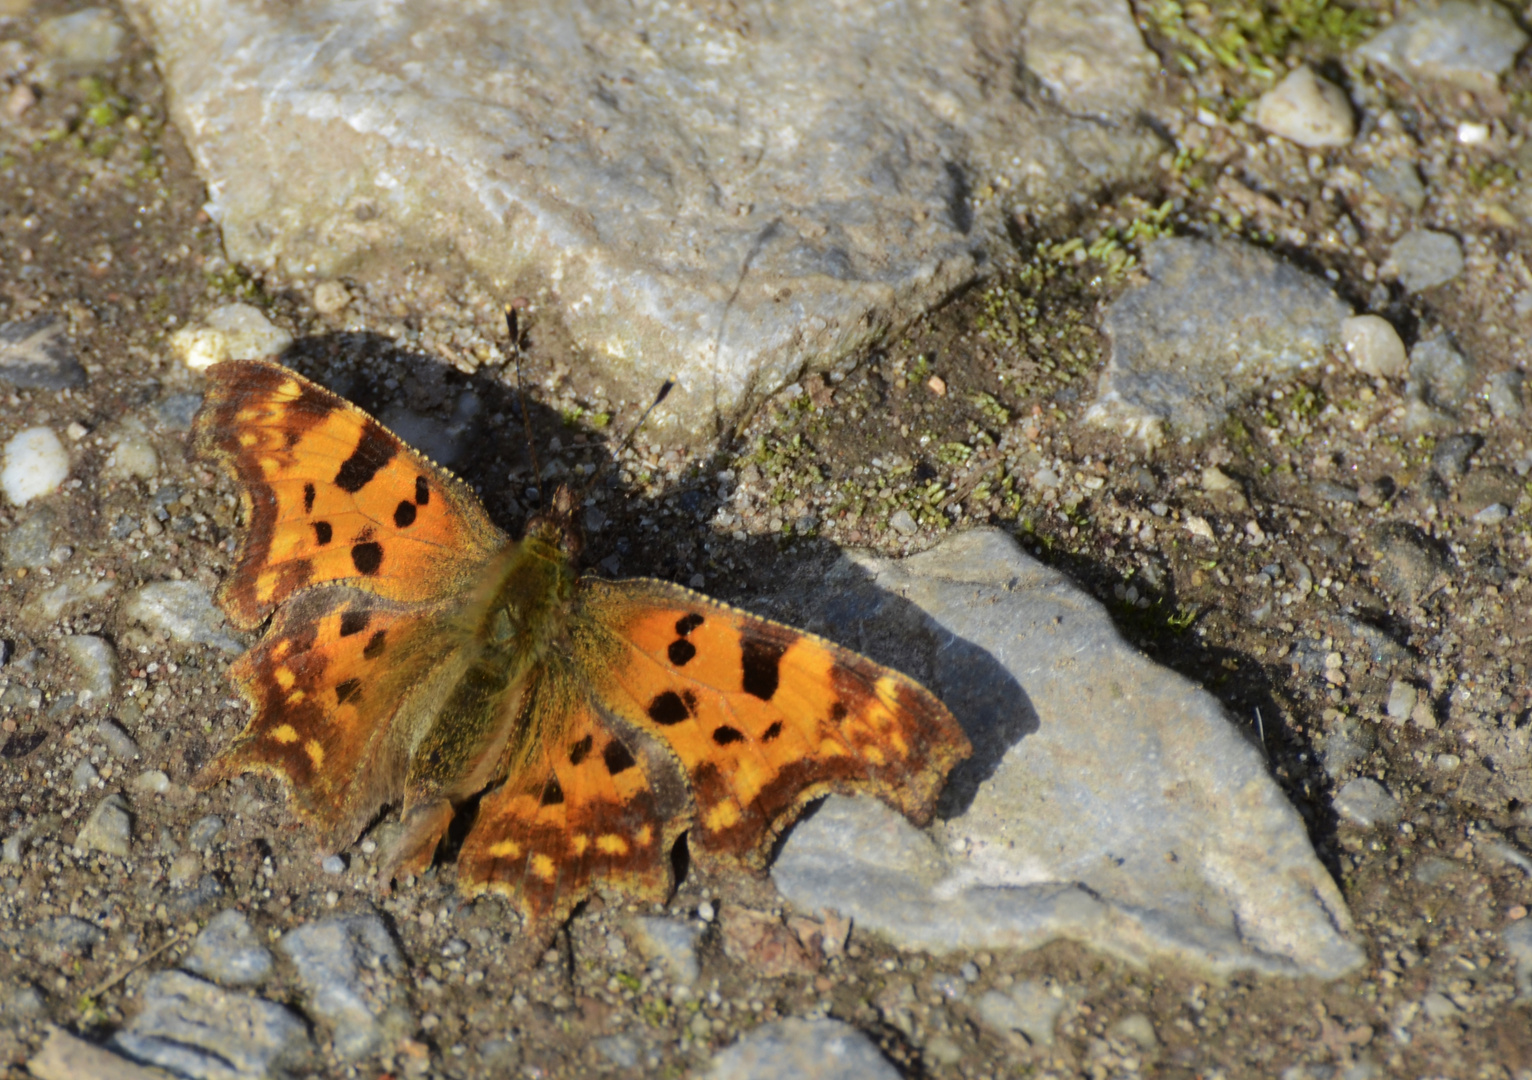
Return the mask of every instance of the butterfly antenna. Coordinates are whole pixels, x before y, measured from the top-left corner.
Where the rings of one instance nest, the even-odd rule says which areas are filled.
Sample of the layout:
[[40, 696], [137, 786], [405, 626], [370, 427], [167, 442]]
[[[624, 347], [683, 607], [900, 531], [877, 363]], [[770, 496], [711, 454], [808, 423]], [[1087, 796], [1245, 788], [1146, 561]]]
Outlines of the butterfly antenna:
[[518, 403], [523, 423], [528, 455], [532, 465], [535, 488], [538, 494], [539, 510], [545, 503], [540, 465], [536, 453], [525, 387], [522, 376], [522, 335], [519, 323], [519, 310], [515, 304], [507, 304], [504, 309], [511, 348], [515, 363]]
[[645, 410], [617, 450], [597, 467], [587, 479], [579, 494], [582, 499], [608, 465], [618, 460], [629, 447], [649, 416], [658, 405], [664, 401], [674, 386], [674, 380], [666, 380], [659, 390], [654, 400]]

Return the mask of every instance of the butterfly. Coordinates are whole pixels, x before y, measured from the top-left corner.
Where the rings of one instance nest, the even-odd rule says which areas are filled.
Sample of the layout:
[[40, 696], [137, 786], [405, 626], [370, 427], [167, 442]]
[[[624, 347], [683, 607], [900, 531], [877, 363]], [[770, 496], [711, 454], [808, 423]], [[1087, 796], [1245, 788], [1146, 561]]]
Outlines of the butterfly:
[[952, 714], [921, 684], [837, 645], [657, 579], [605, 580], [578, 572], [577, 497], [561, 489], [516, 542], [495, 525], [467, 486], [413, 450], [361, 409], [285, 367], [260, 360], [213, 365], [193, 432], [193, 453], [222, 467], [240, 488], [246, 529], [217, 601], [235, 627], [266, 631], [230, 668], [230, 677], [254, 712], [247, 726], [193, 781], [201, 789], [247, 771], [280, 777], [327, 850], [346, 848], [389, 806], [399, 807], [402, 829], [384, 861], [384, 884], [426, 871], [458, 812], [475, 812], [457, 855], [457, 881], [464, 893], [499, 892], [521, 913], [530, 934], [548, 937], [593, 890], [661, 901], [673, 890], [671, 850], [684, 832], [691, 857], [748, 870], [763, 867], [772, 840], [810, 801], [827, 792], [870, 791], [919, 822], [927, 821], [947, 772], [971, 750]]

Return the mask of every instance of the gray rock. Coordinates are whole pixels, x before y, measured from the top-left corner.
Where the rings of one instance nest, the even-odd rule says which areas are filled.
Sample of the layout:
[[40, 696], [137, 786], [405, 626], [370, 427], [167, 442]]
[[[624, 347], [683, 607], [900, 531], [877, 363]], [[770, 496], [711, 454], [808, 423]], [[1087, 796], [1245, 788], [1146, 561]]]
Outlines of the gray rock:
[[1496, 419], [1503, 420], [1519, 419], [1523, 413], [1522, 390], [1524, 382], [1524, 373], [1513, 370], [1495, 373], [1485, 380], [1484, 397]]
[[1386, 705], [1386, 715], [1398, 724], [1408, 720], [1416, 705], [1418, 694], [1417, 688], [1404, 680], [1395, 680], [1391, 683]]
[[6, 988], [0, 995], [0, 1018], [12, 1022], [36, 1019], [46, 1014], [46, 1002], [41, 993], [31, 984], [23, 982]]
[[1463, 478], [1469, 470], [1469, 458], [1483, 445], [1483, 438], [1473, 433], [1464, 433], [1440, 439], [1433, 451], [1431, 461], [1433, 469], [1442, 480], [1451, 484]]
[[1444, 568], [1444, 561], [1436, 545], [1417, 527], [1403, 522], [1388, 522], [1371, 530], [1366, 534], [1372, 557], [1372, 571], [1381, 585], [1395, 597], [1407, 603], [1419, 602], [1432, 587]]
[[889, 526], [901, 535], [910, 535], [918, 531], [918, 524], [912, 514], [907, 510], [902, 508], [895, 511], [889, 518]]
[[94, 947], [105, 939], [104, 932], [91, 923], [74, 916], [60, 915], [43, 920], [32, 927], [29, 936], [34, 953], [43, 963], [61, 967], [69, 958], [88, 959]]
[[385, 984], [375, 979], [364, 982], [360, 977], [363, 969], [394, 976], [403, 970], [403, 961], [383, 921], [372, 914], [333, 917], [301, 926], [285, 934], [277, 946], [293, 963], [304, 991], [307, 1013], [331, 1025], [335, 1053], [343, 1060], [355, 1060], [380, 1048], [390, 1033], [402, 1034], [409, 1021], [394, 1004]]
[[269, 951], [261, 946], [245, 915], [237, 910], [226, 909], [213, 917], [198, 935], [181, 966], [191, 972], [227, 986], [255, 985], [265, 979], [272, 969], [273, 960]]
[[[1102, 608], [1060, 575], [1025, 556], [1006, 533], [983, 529], [955, 536], [932, 551], [896, 563], [858, 554], [841, 562], [823, 584], [809, 620], [926, 679], [964, 726], [975, 746], [974, 756], [955, 770], [945, 792], [939, 844], [873, 798], [830, 798], [789, 836], [772, 871], [777, 887], [799, 910], [833, 909], [904, 947], [938, 951], [1000, 947], [1029, 948], [1064, 937], [1140, 962], [1159, 955], [1210, 969], [1339, 975], [1359, 965], [1363, 955], [1345, 936], [1351, 924], [1340, 894], [1311, 849], [1302, 822], [1271, 780], [1260, 751], [1234, 727], [1214, 698], [1125, 645]], [[883, 642], [928, 642], [919, 654], [878, 653]]]
[[1528, 39], [1509, 13], [1494, 3], [1450, 0], [1437, 6], [1420, 6], [1356, 49], [1356, 55], [1407, 76], [1443, 81], [1478, 93], [1496, 90], [1499, 77], [1509, 68]]
[[82, 699], [86, 693], [99, 705], [104, 705], [115, 695], [118, 671], [116, 650], [107, 640], [95, 635], [68, 635], [61, 640], [61, 648], [74, 668], [75, 678], [73, 688]]
[[1333, 779], [1338, 778], [1356, 764], [1366, 758], [1376, 745], [1376, 739], [1370, 727], [1354, 716], [1347, 715], [1340, 718], [1325, 736], [1322, 745], [1322, 760], [1327, 774]]
[[1474, 363], [1456, 348], [1447, 334], [1439, 333], [1418, 343], [1410, 352], [1409, 374], [1405, 392], [1413, 414], [1406, 418], [1406, 425], [1413, 431], [1448, 422], [1453, 414], [1467, 402], [1474, 373]]
[[122, 761], [133, 761], [139, 756], [139, 750], [137, 744], [117, 722], [106, 718], [95, 726], [95, 733], [113, 756]]
[[4, 567], [9, 570], [24, 568], [30, 569], [45, 565], [54, 546], [58, 528], [57, 515], [50, 507], [39, 508], [20, 521], [8, 531], [4, 539]]
[[22, 507], [32, 500], [54, 493], [68, 476], [70, 468], [70, 455], [55, 432], [47, 426], [35, 426], [16, 433], [3, 446], [3, 463], [0, 467], [0, 489], [11, 502]]
[[206, 815], [192, 824], [187, 833], [187, 842], [190, 847], [199, 851], [206, 849], [223, 833], [225, 826], [224, 820], [216, 815]]
[[86, 381], [86, 374], [73, 353], [62, 322], [52, 315], [43, 315], [26, 320], [0, 325], [0, 379], [15, 386], [53, 390], [82, 386]]
[[41, 52], [56, 65], [70, 71], [84, 71], [109, 65], [120, 58], [125, 32], [109, 9], [102, 7], [91, 7], [65, 15], [49, 18], [40, 23], [34, 35]]
[[1426, 190], [1413, 163], [1403, 158], [1394, 158], [1388, 162], [1373, 167], [1367, 171], [1367, 182], [1374, 193], [1397, 202], [1413, 213], [1418, 213], [1424, 206], [1426, 199]]
[[266, 1077], [288, 1065], [299, 1063], [312, 1047], [303, 1021], [283, 1006], [250, 995], [229, 991], [179, 971], [159, 971], [150, 976], [140, 991], [141, 1011], [108, 1042], [113, 1049], [140, 1063], [158, 1066], [189, 1080], [249, 1080]]
[[180, 393], [167, 396], [155, 405], [155, 415], [162, 426], [174, 431], [183, 431], [188, 430], [194, 417], [202, 402], [202, 395], [194, 393]]
[[1046, 86], [1059, 106], [1072, 115], [1121, 119], [1143, 106], [1150, 94], [1159, 65], [1157, 58], [1145, 45], [1126, 0], [1077, 0], [1069, 4], [1037, 3], [1027, 8], [1023, 65]]
[[1024, 1036], [1029, 1044], [1036, 1046], [1051, 1046], [1054, 1041], [1054, 1029], [1060, 1017], [1072, 1003], [1065, 995], [1053, 993], [1047, 985], [1030, 980], [1022, 980], [1003, 991], [992, 990], [983, 994], [976, 1003], [977, 1012], [984, 1025], [1001, 1034], [1016, 1032]]
[[76, 765], [71, 774], [71, 787], [77, 792], [85, 792], [91, 789], [99, 778], [99, 772], [90, 761], [82, 761]]
[[[402, 295], [417, 265], [458, 265], [500, 293], [504, 282], [526, 282], [543, 316], [562, 323], [613, 398], [648, 398], [665, 375], [679, 382], [652, 424], [659, 438], [712, 438], [719, 422], [798, 378], [806, 364], [843, 369], [868, 340], [902, 324], [977, 272], [987, 238], [1001, 239], [1004, 204], [1050, 205], [1079, 191], [1145, 173], [1161, 145], [1136, 119], [1115, 125], [1071, 116], [1004, 90], [1014, 83], [1021, 13], [999, 5], [982, 21], [961, 6], [791, 3], [752, 10], [747, 23], [660, 4], [637, 14], [625, 8], [549, 1], [455, 9], [447, 21], [433, 4], [392, 8], [387, 19], [360, 18], [339, 0], [294, 9], [246, 0], [211, 0], [191, 19], [175, 0], [133, 0], [165, 73], [174, 117], [206, 179], [229, 258], [259, 271], [306, 282], [342, 277]], [[970, 199], [970, 185], [1009, 190], [1008, 199]], [[1103, 52], [1100, 36], [1080, 42], [1088, 69]], [[1131, 34], [1125, 3], [1117, 3], [1112, 28]], [[1102, 79], [1084, 79], [1080, 92], [1100, 94]]]
[[75, 846], [86, 850], [93, 849], [115, 856], [126, 857], [131, 853], [132, 835], [132, 819], [127, 802], [121, 794], [112, 794], [102, 799], [92, 811], [79, 831]]
[[693, 985], [701, 974], [696, 949], [702, 932], [694, 925], [663, 917], [635, 917], [631, 924], [634, 945], [646, 958], [660, 960], [678, 983]]
[[618, 1034], [598, 1038], [592, 1041], [598, 1053], [609, 1063], [617, 1068], [634, 1069], [640, 1065], [640, 1046], [631, 1036]]
[[1355, 135], [1356, 125], [1350, 102], [1341, 88], [1317, 75], [1306, 65], [1300, 65], [1257, 100], [1251, 114], [1253, 121], [1269, 132], [1306, 148], [1322, 148], [1348, 145]]
[[850, 1025], [838, 1020], [787, 1018], [759, 1026], [714, 1056], [703, 1076], [717, 1080], [898, 1080], [900, 1074], [880, 1053], [871, 1039]]
[[1128, 289], [1110, 305], [1103, 324], [1111, 343], [1110, 356], [1088, 419], [1156, 443], [1168, 427], [1196, 438], [1221, 425], [1230, 405], [1261, 383], [1319, 365], [1341, 341], [1342, 322], [1352, 313], [1324, 282], [1250, 245], [1169, 237], [1148, 245], [1143, 262], [1150, 281]]
[[154, 630], [166, 632], [176, 641], [209, 645], [229, 653], [240, 653], [245, 646], [228, 631], [223, 615], [217, 610], [206, 587], [190, 580], [153, 582], [145, 585], [129, 596], [123, 610], [128, 617]]
[[1457, 238], [1447, 233], [1425, 229], [1414, 229], [1404, 234], [1392, 247], [1384, 271], [1395, 276], [1407, 291], [1413, 293], [1451, 281], [1463, 272], [1465, 263], [1461, 245]]
[[166, 1074], [160, 1070], [142, 1067], [103, 1048], [72, 1035], [60, 1028], [50, 1028], [46, 1041], [38, 1052], [27, 1064], [27, 1071], [38, 1080], [166, 1080]]
[[1532, 920], [1524, 918], [1513, 923], [1501, 932], [1501, 938], [1507, 953], [1516, 964], [1516, 974], [1517, 996], [1519, 1001], [1532, 1001]]
[[1400, 808], [1397, 799], [1375, 780], [1368, 778], [1358, 778], [1347, 782], [1336, 793], [1333, 800], [1336, 811], [1344, 820], [1363, 828], [1392, 824], [1400, 818]]

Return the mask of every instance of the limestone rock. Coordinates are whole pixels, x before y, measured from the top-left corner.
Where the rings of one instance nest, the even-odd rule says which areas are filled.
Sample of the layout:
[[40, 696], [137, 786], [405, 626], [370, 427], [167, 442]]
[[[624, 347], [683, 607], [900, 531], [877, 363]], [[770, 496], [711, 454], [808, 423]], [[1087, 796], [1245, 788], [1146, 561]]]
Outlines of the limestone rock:
[[982, 529], [956, 536], [929, 552], [896, 563], [858, 554], [842, 562], [808, 602], [810, 623], [924, 679], [965, 727], [976, 751], [950, 778], [936, 842], [876, 799], [832, 797], [789, 835], [771, 873], [780, 891], [801, 911], [833, 910], [905, 947], [940, 951], [1036, 945], [1066, 937], [1139, 962], [1163, 956], [1218, 972], [1243, 970], [1336, 977], [1362, 962], [1341, 895], [1312, 850], [1302, 821], [1270, 777], [1260, 750], [1229, 722], [1216, 700], [1175, 673], [1153, 664], [1122, 641], [1103, 609], [1061, 575], [1028, 558], [1004, 532]]

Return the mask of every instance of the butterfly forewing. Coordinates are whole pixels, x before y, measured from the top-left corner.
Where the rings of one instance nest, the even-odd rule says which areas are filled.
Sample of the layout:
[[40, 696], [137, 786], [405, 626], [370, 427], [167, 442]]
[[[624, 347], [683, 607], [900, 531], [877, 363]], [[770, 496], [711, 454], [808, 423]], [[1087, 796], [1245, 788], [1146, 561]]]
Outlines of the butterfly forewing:
[[240, 360], [210, 367], [207, 396], [192, 429], [196, 450], [220, 462], [241, 483], [249, 526], [233, 570], [218, 594], [229, 617], [242, 628], [253, 628], [290, 596], [308, 586], [341, 581], [399, 602], [429, 602], [460, 593], [476, 568], [508, 542], [461, 483], [416, 454], [379, 423], [343, 399], [278, 364]]
[[866, 791], [877, 795], [918, 821], [927, 819], [948, 769], [969, 752], [968, 741], [946, 708], [918, 683], [835, 644], [715, 602], [677, 586], [655, 581], [586, 582], [581, 616], [607, 624], [623, 646], [617, 661], [594, 657], [587, 675], [598, 697], [610, 709], [661, 740], [677, 755], [688, 777], [697, 809], [691, 843], [703, 853], [758, 861], [768, 840], [812, 797], [830, 791]]

